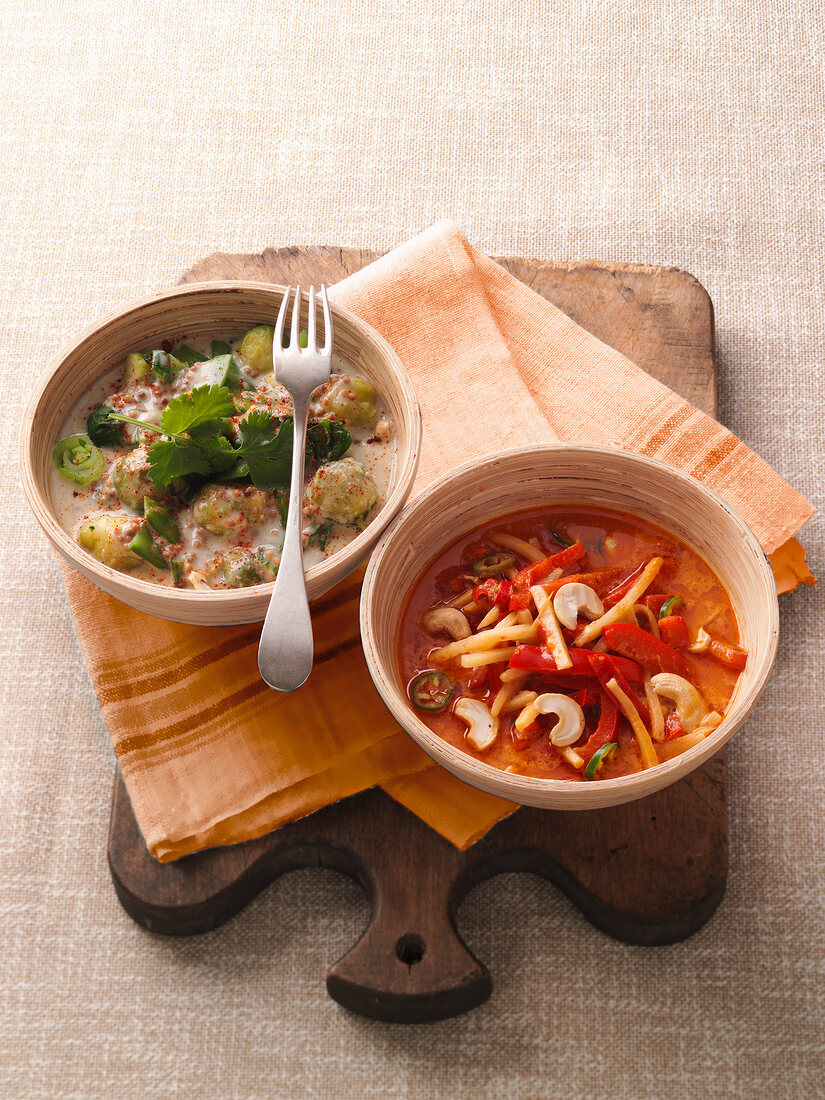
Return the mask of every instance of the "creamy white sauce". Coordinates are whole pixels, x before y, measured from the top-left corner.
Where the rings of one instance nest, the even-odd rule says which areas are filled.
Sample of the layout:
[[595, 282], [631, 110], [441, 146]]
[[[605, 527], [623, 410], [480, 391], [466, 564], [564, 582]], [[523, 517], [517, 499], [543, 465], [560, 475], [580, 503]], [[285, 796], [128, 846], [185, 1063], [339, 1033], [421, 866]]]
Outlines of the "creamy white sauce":
[[[95, 385], [69, 413], [62, 425], [59, 439], [86, 432], [86, 418], [102, 404], [112, 405], [119, 412], [149, 424], [159, 424], [162, 413], [169, 400], [201, 384], [197, 364], [177, 374], [169, 384], [142, 380], [127, 387], [123, 386], [124, 366], [122, 362]], [[210, 574], [210, 563], [216, 556], [236, 546], [272, 548], [271, 557], [277, 562], [283, 543], [283, 527], [273, 494], [267, 494], [268, 505], [260, 522], [217, 536], [194, 523], [191, 500], [176, 516], [181, 533], [181, 547], [174, 555], [185, 563], [186, 571], [210, 576], [209, 583], [212, 588], [227, 587], [220, 575]], [[74, 539], [83, 525], [101, 512], [121, 517], [133, 536], [144, 521], [140, 513], [123, 505], [112, 485], [111, 470], [120, 458], [132, 452], [132, 447], [101, 447], [107, 463], [106, 471], [94, 482], [83, 487], [67, 479], [54, 468], [51, 473], [51, 503], [59, 523]], [[353, 441], [345, 456], [361, 463], [374, 480], [379, 496], [367, 519], [369, 523], [385, 504], [395, 473], [396, 451], [394, 428], [379, 393], [376, 398], [377, 420], [363, 428], [348, 425]], [[304, 546], [304, 564], [307, 569], [338, 552], [360, 533], [358, 528], [332, 523], [324, 549], [315, 543]], [[244, 369], [247, 378], [274, 416], [292, 415], [291, 402], [282, 387], [269, 385], [264, 378]], [[310, 418], [329, 417], [322, 400], [339, 376], [355, 376], [346, 363], [333, 354], [331, 382], [315, 393]], [[173, 585], [172, 572], [143, 562], [128, 574], [151, 583]], [[318, 514], [304, 503], [304, 542], [318, 524]], [[235, 348], [244, 334], [217, 334], [213, 335]], [[210, 352], [203, 342], [184, 338], [183, 342], [206, 355]], [[197, 578], [186, 583], [185, 587], [199, 586]]]

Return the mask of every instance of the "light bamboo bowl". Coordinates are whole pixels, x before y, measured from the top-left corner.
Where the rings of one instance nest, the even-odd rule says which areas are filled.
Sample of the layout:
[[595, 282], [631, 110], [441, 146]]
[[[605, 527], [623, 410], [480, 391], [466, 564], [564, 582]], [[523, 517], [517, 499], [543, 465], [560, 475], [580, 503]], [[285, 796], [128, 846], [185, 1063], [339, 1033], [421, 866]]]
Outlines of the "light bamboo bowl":
[[[767, 558], [747, 525], [722, 498], [693, 479], [660, 462], [616, 449], [561, 444], [510, 450], [477, 463], [468, 463], [432, 486], [407, 507], [376, 548], [366, 572], [361, 601], [361, 635], [368, 667], [379, 693], [399, 723], [430, 756], [468, 784], [512, 801], [541, 808], [586, 810], [629, 802], [672, 784], [711, 757], [745, 722], [765, 685], [775, 657], [778, 634], [778, 607], [774, 578]], [[713, 568], [729, 594], [749, 656], [723, 723], [698, 745], [678, 757], [643, 772], [611, 780], [580, 782], [544, 779], [507, 773], [456, 749], [436, 735], [418, 717], [408, 699], [398, 663], [399, 624], [409, 596], [425, 566], [441, 551], [480, 525], [519, 511], [566, 503], [584, 506], [601, 506], [649, 519], [690, 545]]]
[[[188, 285], [139, 300], [87, 329], [53, 361], [34, 393], [25, 415], [22, 433], [21, 473], [24, 489], [36, 518], [54, 546], [72, 567], [109, 594], [146, 613], [177, 622], [205, 625], [231, 625], [263, 620], [272, 590], [272, 583], [244, 589], [202, 592], [179, 590], [142, 581], [100, 563], [78, 545], [56, 520], [50, 498], [51, 451], [68, 412], [97, 379], [119, 364], [128, 352], [185, 336], [195, 338], [248, 327], [258, 323], [275, 323], [285, 287], [238, 281]], [[356, 372], [368, 376], [383, 397], [394, 422], [398, 446], [394, 475], [386, 504], [371, 523], [342, 550], [306, 572], [309, 599], [317, 598], [350, 573], [367, 557], [384, 530], [400, 510], [410, 492], [418, 464], [422, 421], [415, 393], [398, 356], [379, 334], [356, 316], [333, 304], [334, 352]], [[304, 320], [308, 303], [303, 299]]]

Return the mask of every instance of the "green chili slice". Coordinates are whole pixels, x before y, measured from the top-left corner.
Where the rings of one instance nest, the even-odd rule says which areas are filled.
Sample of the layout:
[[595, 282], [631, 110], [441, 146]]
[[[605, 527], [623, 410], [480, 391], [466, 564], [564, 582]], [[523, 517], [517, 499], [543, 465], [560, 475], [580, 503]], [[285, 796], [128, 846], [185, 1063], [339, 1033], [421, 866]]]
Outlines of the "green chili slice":
[[507, 569], [516, 567], [516, 559], [513, 554], [497, 553], [480, 558], [473, 563], [472, 570], [474, 575], [485, 578], [497, 576]]
[[170, 543], [175, 543], [181, 541], [181, 533], [174, 515], [168, 507], [147, 497], [144, 500], [144, 512], [146, 520], [155, 531]]
[[618, 743], [612, 742], [600, 747], [591, 758], [585, 769], [585, 778], [593, 780], [601, 769], [603, 764], [617, 752], [619, 748]]
[[426, 672], [413, 681], [409, 690], [411, 700], [416, 707], [423, 710], [436, 711], [444, 709], [451, 699], [454, 689], [454, 684], [444, 672], [434, 670]]
[[58, 441], [52, 452], [52, 460], [59, 473], [69, 480], [81, 485], [86, 485], [100, 477], [107, 465], [103, 454], [86, 434], [78, 434]]
[[162, 381], [170, 384], [174, 375], [185, 368], [187, 364], [179, 359], [172, 353], [167, 353], [161, 349], [152, 350], [151, 357], [151, 368], [155, 375]]
[[171, 568], [173, 583], [174, 587], [182, 587], [183, 583], [185, 566], [182, 560], [177, 558], [172, 560], [170, 564]]
[[554, 528], [551, 533], [555, 541], [557, 541], [563, 548], [568, 548], [575, 544], [557, 530], [559, 529]]
[[163, 556], [159, 548], [155, 545], [148, 527], [144, 525], [138, 531], [127, 547], [137, 555], [158, 568], [169, 569], [169, 564]]
[[184, 343], [183, 343], [176, 347], [173, 354], [181, 362], [189, 366], [208, 360], [210, 357]]
[[659, 613], [659, 619], [662, 619], [674, 613], [674, 608], [679, 604], [684, 604], [683, 596], [676, 595], [669, 598], [662, 606]]

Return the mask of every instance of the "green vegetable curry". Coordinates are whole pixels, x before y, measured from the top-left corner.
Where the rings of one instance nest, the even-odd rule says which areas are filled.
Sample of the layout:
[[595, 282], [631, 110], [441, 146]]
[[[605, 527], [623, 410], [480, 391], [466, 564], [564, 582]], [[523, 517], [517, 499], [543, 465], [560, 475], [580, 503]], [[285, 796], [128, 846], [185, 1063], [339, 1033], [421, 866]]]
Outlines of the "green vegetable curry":
[[[235, 588], [270, 582], [277, 574], [287, 508], [294, 433], [291, 402], [273, 370], [272, 327], [261, 324], [235, 337], [213, 339], [207, 349], [196, 340], [131, 352], [69, 415], [53, 448], [52, 498], [59, 521], [93, 557], [115, 570], [132, 572], [151, 582], [190, 588]], [[395, 460], [394, 425], [370, 380], [350, 374], [345, 364], [333, 358], [332, 378], [314, 394], [307, 437], [303, 529], [307, 567], [342, 549], [368, 523], [386, 500]]]

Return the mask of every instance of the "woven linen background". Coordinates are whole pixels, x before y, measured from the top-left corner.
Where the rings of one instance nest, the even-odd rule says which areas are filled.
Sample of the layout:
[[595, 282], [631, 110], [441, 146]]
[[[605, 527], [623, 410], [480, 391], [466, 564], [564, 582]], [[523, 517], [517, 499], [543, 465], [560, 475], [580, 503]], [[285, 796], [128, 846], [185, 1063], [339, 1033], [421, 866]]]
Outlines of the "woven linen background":
[[[331, 872], [305, 871], [282, 879], [225, 928], [192, 941], [155, 938], [132, 923], [115, 900], [104, 855], [114, 759], [79, 651], [52, 554], [21, 499], [16, 472], [17, 423], [32, 381], [74, 332], [130, 299], [172, 284], [184, 268], [212, 250], [257, 251], [270, 244], [333, 243], [386, 249], [445, 215], [457, 218], [475, 244], [493, 254], [674, 264], [696, 274], [716, 304], [722, 419], [821, 509], [823, 497], [823, 273], [825, 269], [822, 9], [808, 0], [678, 0], [657, 5], [604, 0], [305, 0], [303, 4], [197, 0], [3, 0], [0, 10], [2, 334], [2, 723], [0, 746], [0, 1098], [502, 1097], [528, 1098], [823, 1097], [825, 990], [822, 586], [781, 599], [783, 637], [774, 676], [755, 715], [730, 746], [731, 867], [726, 899], [709, 924], [686, 943], [655, 949], [627, 947], [596, 932], [551, 885], [528, 876], [506, 876], [477, 888], [460, 909], [459, 929], [492, 972], [495, 990], [487, 1005], [457, 1020], [406, 1029], [350, 1016], [325, 996], [323, 973], [359, 936], [368, 912], [358, 888]], [[822, 517], [802, 532], [814, 573], [825, 578]]]

